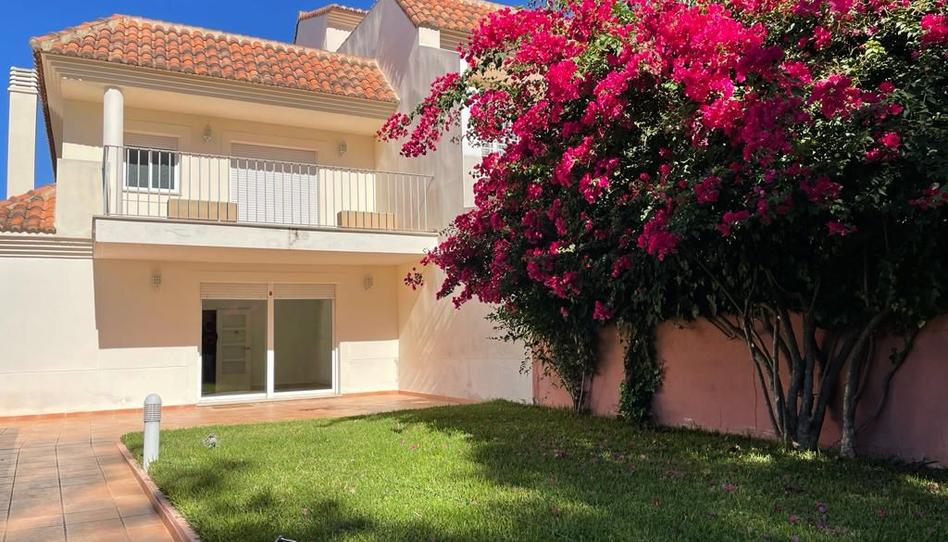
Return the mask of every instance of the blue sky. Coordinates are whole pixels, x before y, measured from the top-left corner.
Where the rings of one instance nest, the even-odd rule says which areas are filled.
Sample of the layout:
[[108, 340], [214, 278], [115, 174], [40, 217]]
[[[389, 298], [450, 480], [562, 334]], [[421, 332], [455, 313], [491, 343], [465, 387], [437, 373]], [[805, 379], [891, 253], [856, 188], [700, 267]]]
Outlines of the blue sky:
[[[0, 33], [0, 65], [5, 89], [9, 66], [31, 67], [33, 62], [28, 40], [32, 37], [116, 13], [136, 15], [283, 41], [292, 41], [297, 11], [314, 9], [332, 1], [356, 7], [369, 8], [374, 0], [133, 0], [5, 0], [4, 5], [4, 32]], [[51, 161], [42, 120], [38, 118], [37, 132], [36, 183], [42, 185], [52, 181]], [[8, 98], [3, 96], [0, 117], [0, 175], [5, 180], [0, 185], [0, 198], [6, 197], [6, 143]]]

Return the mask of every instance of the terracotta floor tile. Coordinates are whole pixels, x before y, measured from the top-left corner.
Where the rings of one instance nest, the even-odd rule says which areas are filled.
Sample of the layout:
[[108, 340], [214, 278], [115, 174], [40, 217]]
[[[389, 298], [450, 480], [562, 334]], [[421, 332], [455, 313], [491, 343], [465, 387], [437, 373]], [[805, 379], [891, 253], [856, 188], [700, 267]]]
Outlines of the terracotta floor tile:
[[131, 542], [173, 542], [173, 538], [168, 533], [163, 524], [143, 527], [127, 528], [127, 534]]
[[65, 532], [62, 526], [48, 527], [26, 530], [7, 531], [4, 542], [35, 542], [39, 541], [46, 542], [65, 542]]
[[67, 528], [71, 525], [78, 523], [83, 523], [93, 521], [97, 521], [119, 519], [119, 511], [113, 504], [112, 506], [77, 512], [65, 513], [65, 522]]
[[7, 520], [7, 530], [29, 530], [57, 526], [61, 527], [64, 523], [63, 516], [59, 514], [44, 516], [18, 518]]
[[63, 487], [96, 487], [104, 485], [106, 480], [99, 472], [98, 474], [78, 477], [70, 477], [64, 476], [60, 478], [60, 485]]
[[129, 539], [123, 523], [120, 519], [110, 519], [106, 520], [92, 521], [81, 523], [77, 523], [70, 525], [66, 524], [66, 537], [69, 542], [127, 542]]
[[55, 500], [46, 499], [32, 500], [20, 500], [15, 497], [11, 502], [8, 521], [37, 517], [49, 516], [62, 514], [63, 506], [57, 497]]
[[105, 508], [111, 508], [115, 506], [108, 493], [97, 497], [83, 498], [79, 498], [72, 500], [64, 500], [62, 508], [66, 514], [99, 510]]
[[142, 493], [134, 495], [115, 496], [114, 501], [122, 518], [127, 518], [137, 516], [147, 516], [155, 513], [153, 506], [149, 498]]
[[59, 478], [53, 473], [52, 475], [48, 474], [38, 475], [30, 477], [21, 476], [16, 479], [15, 484], [11, 484], [17, 491], [26, 490], [35, 490], [55, 488], [59, 489]]
[[153, 508], [149, 513], [145, 514], [135, 515], [122, 518], [127, 530], [128, 529], [133, 529], [159, 526], [164, 527], [160, 517], [156, 511]]
[[131, 478], [114, 482], [110, 481], [108, 484], [108, 488], [110, 492], [114, 497], [134, 495], [143, 495], [143, 490], [137, 480]]

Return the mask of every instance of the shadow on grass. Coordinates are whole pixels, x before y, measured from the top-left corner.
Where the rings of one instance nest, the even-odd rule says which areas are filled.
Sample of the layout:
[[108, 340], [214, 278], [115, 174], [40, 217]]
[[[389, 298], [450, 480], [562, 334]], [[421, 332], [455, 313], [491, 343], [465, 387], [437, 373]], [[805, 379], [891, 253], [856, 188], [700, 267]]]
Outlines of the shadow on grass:
[[[566, 412], [493, 401], [487, 404], [394, 412], [358, 418], [277, 423], [219, 429], [224, 447], [211, 455], [194, 444], [208, 428], [173, 432], [167, 440], [174, 461], [156, 463], [153, 476], [206, 541], [272, 541], [279, 533], [297, 540], [787, 540], [795, 534], [807, 540], [948, 540], [945, 473], [900, 468], [876, 462], [837, 460], [828, 456], [808, 457], [763, 441], [683, 430], [634, 430], [614, 420], [579, 417]], [[126, 442], [140, 456], [140, 441], [133, 435]]]

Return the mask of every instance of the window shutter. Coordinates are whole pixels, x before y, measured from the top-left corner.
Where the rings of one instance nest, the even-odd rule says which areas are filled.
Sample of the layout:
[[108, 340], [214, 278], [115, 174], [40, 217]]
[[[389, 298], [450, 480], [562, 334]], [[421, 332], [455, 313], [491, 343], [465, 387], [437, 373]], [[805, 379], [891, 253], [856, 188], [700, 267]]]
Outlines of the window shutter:
[[316, 151], [233, 143], [230, 150], [234, 157], [231, 161], [231, 199], [237, 204], [238, 220], [275, 224], [294, 224], [309, 225], [318, 223], [317, 212]]
[[273, 295], [274, 299], [334, 299], [335, 295], [335, 286], [331, 284], [274, 284], [273, 289]]
[[256, 145], [240, 143], [232, 143], [231, 148], [231, 154], [236, 157], [263, 160], [289, 162], [305, 164], [316, 164], [316, 153], [312, 150], [295, 149], [269, 146]]
[[178, 138], [166, 136], [134, 133], [124, 133], [124, 142], [126, 146], [163, 150], [178, 150]]
[[267, 299], [268, 287], [267, 283], [201, 283], [200, 287], [201, 299], [238, 300]]

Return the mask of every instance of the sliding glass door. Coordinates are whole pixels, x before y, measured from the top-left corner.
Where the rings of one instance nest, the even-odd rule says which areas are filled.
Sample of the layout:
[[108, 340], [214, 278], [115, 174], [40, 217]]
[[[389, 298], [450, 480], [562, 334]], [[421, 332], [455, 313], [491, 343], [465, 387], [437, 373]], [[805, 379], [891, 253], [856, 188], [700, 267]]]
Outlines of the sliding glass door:
[[202, 396], [212, 396], [266, 392], [266, 366], [267, 302], [263, 300], [204, 300], [202, 304]]
[[316, 390], [329, 390], [333, 388], [332, 301], [327, 299], [276, 299], [274, 305], [274, 392], [286, 392]]
[[249, 399], [287, 395], [333, 393], [337, 388], [337, 350], [333, 331], [334, 309], [334, 288], [330, 285], [306, 284], [211, 284], [201, 284], [202, 305], [201, 324], [201, 398], [242, 397]]

